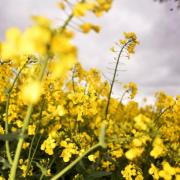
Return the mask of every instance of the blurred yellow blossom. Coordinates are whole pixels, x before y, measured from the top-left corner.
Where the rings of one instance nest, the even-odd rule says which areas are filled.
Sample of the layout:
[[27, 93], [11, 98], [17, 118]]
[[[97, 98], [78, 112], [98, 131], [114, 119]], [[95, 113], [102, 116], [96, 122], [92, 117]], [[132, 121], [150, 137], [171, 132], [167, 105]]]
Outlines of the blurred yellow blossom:
[[96, 156], [92, 154], [88, 156], [89, 161], [95, 162], [96, 158]]
[[29, 125], [28, 128], [28, 135], [35, 135], [36, 125], [34, 123], [33, 125]]
[[60, 156], [61, 157], [62, 157], [64, 162], [69, 162], [72, 156], [73, 155], [78, 153], [76, 145], [74, 143], [70, 143], [66, 141], [61, 141], [60, 146], [63, 147], [64, 147], [64, 148]]
[[156, 137], [153, 142], [153, 148], [150, 153], [150, 155], [154, 157], [155, 159], [159, 157], [159, 156], [163, 156], [166, 151], [166, 149], [163, 143], [163, 141], [160, 137]]
[[148, 172], [149, 172], [150, 176], [151, 174], [155, 180], [158, 180], [159, 178], [159, 170], [155, 165], [151, 163], [151, 167]]
[[40, 97], [41, 93], [41, 86], [40, 82], [36, 81], [33, 81], [29, 83], [23, 87], [22, 92], [22, 99], [23, 99], [25, 103], [33, 103], [33, 104], [37, 103]]
[[140, 114], [134, 118], [135, 123], [135, 127], [138, 129], [143, 130], [148, 130], [148, 125], [151, 121], [151, 120], [142, 114]]
[[136, 147], [132, 148], [125, 153], [126, 158], [130, 160], [132, 160], [140, 156], [141, 156], [142, 152], [144, 151], [143, 148], [139, 148]]
[[94, 3], [83, 2], [79, 2], [75, 4], [73, 8], [73, 14], [76, 18], [77, 17], [85, 16], [86, 12], [92, 10], [93, 10], [94, 6]]
[[172, 167], [171, 166], [168, 162], [164, 161], [162, 163], [163, 168], [164, 169], [159, 171], [159, 176], [165, 179], [166, 180], [171, 180], [172, 179], [172, 175], [173, 177], [176, 173], [176, 169]]
[[32, 16], [32, 20], [37, 24], [41, 26], [48, 27], [51, 25], [51, 20], [47, 18], [46, 18], [43, 16]]
[[83, 33], [88, 33], [92, 30], [93, 30], [98, 33], [100, 32], [100, 27], [96, 25], [89, 23], [85, 22], [87, 23], [84, 23], [80, 25], [80, 29], [81, 29]]
[[24, 142], [22, 146], [23, 149], [27, 149], [29, 147], [30, 143], [28, 142]]
[[0, 124], [0, 134], [4, 134], [4, 130], [2, 126]]

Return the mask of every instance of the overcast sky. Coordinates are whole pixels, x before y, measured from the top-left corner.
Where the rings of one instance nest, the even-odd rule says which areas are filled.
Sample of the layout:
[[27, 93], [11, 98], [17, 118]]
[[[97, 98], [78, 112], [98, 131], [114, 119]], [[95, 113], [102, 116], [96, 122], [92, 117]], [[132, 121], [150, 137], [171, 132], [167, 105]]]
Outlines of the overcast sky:
[[[108, 50], [114, 43], [116, 41], [122, 38], [122, 33], [126, 31], [131, 31], [136, 32], [140, 42], [135, 55], [132, 55], [130, 60], [122, 60], [125, 64], [120, 67], [120, 69], [127, 70], [119, 73], [119, 77], [116, 79], [120, 82], [126, 82], [133, 81], [137, 83], [139, 87], [139, 94], [137, 99], [141, 99], [145, 96], [149, 97], [150, 102], [154, 93], [159, 90], [163, 90], [172, 95], [180, 94], [180, 14], [180, 10], [169, 11], [170, 8], [174, 8], [175, 4], [167, 3], [161, 4], [153, 2], [153, 0], [115, 0], [112, 9], [104, 16], [97, 19], [92, 16], [88, 16], [88, 21], [102, 25], [102, 30], [100, 34], [91, 33], [85, 36], [78, 32], [75, 41], [79, 48], [79, 59], [86, 68], [95, 67], [101, 70], [106, 76], [110, 77], [108, 67], [111, 68], [114, 66], [108, 64], [113, 60], [113, 54]], [[8, 27], [17, 26], [23, 29], [30, 24], [29, 15], [44, 15], [54, 19], [58, 25], [64, 17], [57, 8], [56, 5], [58, 1], [56, 0], [0, 0], [0, 39], [4, 39], [4, 32]], [[116, 94], [121, 88], [116, 86], [115, 90]], [[74, 23], [78, 23], [79, 21], [75, 19]]]

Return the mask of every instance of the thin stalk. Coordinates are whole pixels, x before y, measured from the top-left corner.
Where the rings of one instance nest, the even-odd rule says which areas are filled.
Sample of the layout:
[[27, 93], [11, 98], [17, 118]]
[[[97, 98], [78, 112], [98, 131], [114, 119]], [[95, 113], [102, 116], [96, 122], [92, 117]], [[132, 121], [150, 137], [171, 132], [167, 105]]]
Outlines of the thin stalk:
[[40, 125], [40, 121], [42, 117], [42, 113], [44, 106], [45, 102], [44, 98], [41, 106], [41, 108], [39, 118], [39, 122], [35, 132], [35, 134], [32, 139], [28, 155], [28, 164], [27, 165], [26, 176], [28, 172], [31, 165], [33, 159], [35, 155], [37, 148], [37, 147], [39, 144], [39, 142], [42, 136], [42, 133], [40, 136], [38, 140], [34, 151], [32, 156], [31, 157], [33, 145], [35, 139], [37, 135], [37, 131], [38, 131]]
[[109, 110], [109, 106], [112, 93], [113, 87], [115, 82], [116, 76], [118, 69], [118, 67], [121, 55], [124, 49], [131, 41], [130, 39], [126, 44], [123, 45], [119, 53], [116, 64], [114, 72], [113, 77], [110, 88], [110, 92], [109, 92], [107, 104], [105, 114], [106, 118]]
[[72, 70], [72, 82], [73, 88], [73, 92], [75, 92], [75, 82], [74, 77], [75, 79], [76, 66], [74, 66]]
[[[6, 108], [5, 113], [6, 111], [5, 115], [6, 113], [5, 120], [5, 134], [8, 134], [8, 114], [10, 101], [11, 93], [14, 87], [17, 80], [18, 80], [19, 76], [20, 75], [22, 71], [25, 67], [27, 63], [28, 62], [26, 62], [19, 71], [14, 80], [11, 87], [10, 88], [7, 93]], [[5, 141], [6, 155], [8, 160], [11, 165], [13, 161], [11, 156], [9, 142], [8, 140]]]
[[[69, 24], [71, 20], [72, 20], [74, 16], [73, 11], [68, 17], [66, 21], [64, 23], [60, 28], [60, 33], [62, 33]], [[85, 1], [86, 0], [81, 0], [80, 3], [84, 3]]]
[[40, 141], [42, 137], [42, 135], [39, 136], [41, 137], [39, 137], [36, 145], [30, 160], [28, 166], [26, 173], [26, 175], [27, 175], [30, 168], [35, 155], [37, 151], [37, 149], [39, 145]]
[[[21, 137], [19, 139], [16, 150], [12, 166], [10, 172], [9, 176], [9, 180], [15, 180], [16, 172], [18, 164], [19, 158], [21, 153], [22, 147], [23, 141], [24, 143], [24, 138], [25, 132], [29, 124], [29, 121], [31, 117], [31, 115], [33, 111], [34, 104], [30, 103], [32, 104], [29, 104], [26, 116], [24, 120], [23, 125], [21, 132]], [[46, 57], [43, 63], [43, 64], [40, 74], [38, 78], [39, 81], [41, 82], [45, 72], [48, 62], [48, 58]]]
[[22, 147], [22, 145], [24, 141], [24, 137], [25, 131], [27, 128], [29, 121], [30, 118], [33, 110], [33, 106], [34, 105], [30, 104], [27, 111], [26, 117], [25, 117], [22, 129], [21, 135], [22, 135], [19, 139], [15, 154], [15, 155], [12, 166], [10, 171], [9, 180], [15, 180], [15, 177], [18, 163]]

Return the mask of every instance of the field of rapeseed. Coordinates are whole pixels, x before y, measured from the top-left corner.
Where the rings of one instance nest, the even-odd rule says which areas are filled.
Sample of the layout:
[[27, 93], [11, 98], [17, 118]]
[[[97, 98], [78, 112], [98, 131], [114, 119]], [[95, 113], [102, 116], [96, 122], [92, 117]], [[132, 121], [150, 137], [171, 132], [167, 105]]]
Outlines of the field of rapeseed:
[[[121, 100], [112, 97], [113, 88], [116, 81], [117, 70], [121, 57], [125, 54], [129, 59], [135, 52], [135, 48], [139, 44], [137, 35], [132, 32], [123, 32], [124, 38], [116, 42], [111, 51], [117, 55], [111, 83], [102, 80], [100, 72], [95, 69], [85, 70], [78, 61], [77, 54], [77, 48], [73, 43], [73, 38], [76, 32], [69, 29], [69, 23], [75, 19], [84, 17], [87, 13], [91, 13], [98, 17], [109, 11], [113, 0], [97, 0], [87, 1], [83, 0], [73, 3], [67, 0], [63, 0], [58, 4], [61, 11], [71, 7], [71, 12], [61, 27], [54, 28], [53, 23], [50, 19], [40, 16], [33, 16], [34, 25], [21, 32], [18, 28], [11, 28], [6, 31], [5, 40], [0, 43], [0, 180], [42, 179], [83, 180], [118, 180], [122, 179], [129, 180], [133, 179], [137, 180], [162, 179], [168, 180], [175, 179], [180, 180], [179, 158], [180, 154], [180, 96], [172, 97], [163, 92], [157, 92], [155, 106], [149, 105], [142, 107], [133, 100], [137, 93], [137, 85], [131, 81], [123, 86], [124, 91]], [[78, 27], [83, 34], [91, 31], [100, 32], [100, 26], [84, 21]], [[129, 100], [125, 105], [122, 100], [125, 95], [129, 96]]]

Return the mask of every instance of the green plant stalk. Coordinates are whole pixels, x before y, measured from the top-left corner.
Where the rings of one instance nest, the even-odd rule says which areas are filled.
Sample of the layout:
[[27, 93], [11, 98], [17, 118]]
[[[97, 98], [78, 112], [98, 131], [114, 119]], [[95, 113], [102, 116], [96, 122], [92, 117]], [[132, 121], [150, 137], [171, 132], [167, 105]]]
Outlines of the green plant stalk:
[[108, 100], [106, 108], [105, 115], [107, 117], [109, 109], [110, 101], [112, 93], [113, 87], [114, 85], [117, 72], [120, 59], [122, 53], [124, 49], [131, 41], [130, 39], [128, 42], [123, 45], [120, 51], [118, 56], [117, 61], [114, 72], [113, 77], [110, 88], [110, 91], [108, 96]]
[[[31, 117], [31, 115], [33, 111], [34, 104], [31, 103], [28, 107], [27, 113], [23, 123], [22, 131], [21, 132], [21, 136], [23, 136], [19, 139], [15, 154], [14, 158], [10, 172], [9, 176], [9, 180], [15, 180], [16, 172], [18, 164], [19, 158], [21, 153], [22, 147], [23, 141], [24, 143], [24, 138], [25, 132], [29, 124], [29, 121]], [[42, 80], [48, 63], [48, 57], [46, 57], [43, 63], [43, 65], [39, 76], [38, 79], [41, 83]]]
[[[11, 93], [14, 87], [17, 80], [18, 80], [19, 76], [26, 65], [28, 61], [22, 66], [22, 67], [19, 71], [14, 80], [12, 84], [12, 85], [8, 91], [7, 96], [6, 105], [6, 109], [5, 124], [5, 134], [8, 134], [8, 115], [10, 100]], [[9, 142], [8, 140], [5, 141], [6, 155], [8, 160], [11, 165], [13, 162], [11, 156]]]
[[[5, 134], [8, 134], [8, 111], [10, 99], [10, 94], [7, 95], [6, 108], [6, 113], [5, 128]], [[10, 151], [9, 141], [7, 140], [5, 141], [6, 155], [9, 163], [12, 164], [13, 160], [12, 162], [12, 159]]]
[[[62, 33], [66, 28], [69, 24], [71, 20], [72, 20], [74, 16], [73, 11], [68, 17], [64, 23], [60, 28], [59, 31], [60, 29], [60, 33]], [[85, 0], [81, 0], [80, 3], [85, 3]]]
[[24, 143], [24, 139], [23, 135], [25, 134], [25, 130], [27, 129], [29, 122], [29, 120], [31, 116], [33, 109], [33, 104], [30, 104], [27, 111], [27, 114], [24, 120], [22, 131], [21, 133], [22, 137], [19, 138], [21, 139], [19, 139], [15, 154], [15, 155], [12, 166], [10, 171], [9, 180], [15, 180], [15, 177], [18, 163], [22, 147], [23, 141]]
[[106, 148], [105, 137], [105, 133], [106, 125], [107, 124], [103, 123], [100, 130], [99, 137], [99, 142], [90, 148], [80, 156], [71, 163], [61, 171], [55, 175], [55, 176], [50, 179], [51, 180], [56, 180], [61, 177], [67, 172], [74, 166], [84, 157], [92, 151], [93, 151], [100, 147], [105, 148]]
[[[40, 136], [37, 143], [34, 151], [32, 157], [31, 155], [33, 147], [33, 144], [35, 139], [37, 135], [37, 130], [40, 124], [40, 122], [39, 122], [35, 132], [35, 134], [32, 139], [28, 155], [28, 162], [26, 172], [26, 176], [28, 172], [31, 165], [32, 161], [34, 157], [38, 146], [42, 135], [40, 135]], [[43, 98], [43, 103], [42, 103], [40, 112], [39, 121], [40, 121], [42, 117], [42, 113], [44, 105], [44, 101], [45, 102]]]
[[[42, 136], [41, 134], [38, 140], [34, 150], [31, 157], [29, 156], [32, 154], [29, 154], [28, 159], [28, 163], [27, 167], [26, 174], [27, 175], [30, 168], [35, 155], [37, 151], [37, 149], [39, 145], [40, 141], [42, 137]], [[31, 148], [32, 150], [32, 147]]]

